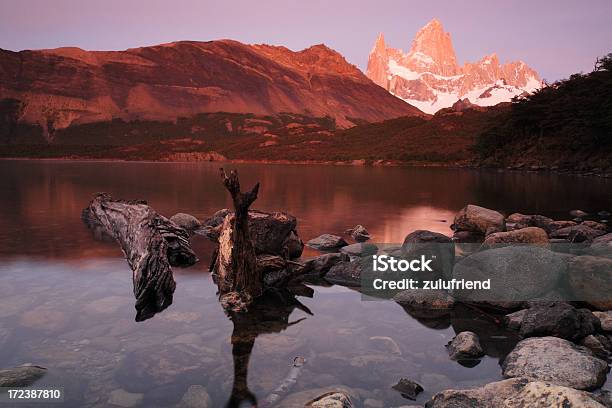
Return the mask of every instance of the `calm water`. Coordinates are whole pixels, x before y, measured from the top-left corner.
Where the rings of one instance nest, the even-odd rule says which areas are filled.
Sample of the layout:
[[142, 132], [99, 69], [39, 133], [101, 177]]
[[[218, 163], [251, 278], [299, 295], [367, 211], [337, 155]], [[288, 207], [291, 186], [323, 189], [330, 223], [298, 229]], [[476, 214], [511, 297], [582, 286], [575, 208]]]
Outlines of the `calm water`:
[[[459, 309], [450, 316], [411, 316], [391, 301], [363, 302], [359, 293], [345, 288], [314, 286], [313, 298], [299, 298], [313, 313], [312, 317], [300, 310], [288, 310], [283, 320], [263, 316], [236, 329], [217, 302], [216, 289], [207, 270], [213, 246], [200, 236], [192, 244], [202, 262], [186, 270], [174, 269], [177, 285], [173, 306], [148, 321], [135, 323], [130, 271], [117, 244], [95, 241], [79, 217], [94, 192], [107, 191], [117, 198], [143, 198], [166, 217], [180, 211], [204, 218], [231, 204], [221, 185], [216, 164], [117, 163], [34, 161], [0, 161], [0, 368], [32, 363], [50, 368], [48, 374], [37, 385], [64, 386], [67, 406], [108, 406], [113, 402], [145, 407], [176, 406], [190, 386], [196, 385], [209, 394], [214, 407], [223, 406], [232, 394], [234, 381], [248, 388], [261, 401], [286, 378], [297, 355], [307, 359], [297, 381], [277, 406], [296, 407], [334, 386], [347, 387], [360, 407], [367, 398], [391, 407], [411, 403], [390, 387], [402, 377], [413, 379], [426, 387], [416, 402], [421, 404], [440, 389], [478, 385], [501, 378], [498, 362], [516, 340], [474, 310]], [[463, 170], [263, 165], [230, 165], [238, 170], [245, 188], [260, 180], [260, 195], [253, 208], [288, 211], [297, 217], [300, 236], [306, 240], [323, 233], [339, 233], [359, 223], [365, 225], [378, 242], [401, 242], [406, 234], [418, 228], [448, 233], [454, 213], [469, 202], [508, 212], [537, 213], [563, 219], [572, 208], [595, 211], [612, 209], [612, 180], [515, 173], [480, 172]], [[456, 332], [468, 329], [478, 332], [489, 354], [476, 366], [470, 369], [448, 359], [444, 346]], [[248, 351], [230, 339], [249, 339]]]

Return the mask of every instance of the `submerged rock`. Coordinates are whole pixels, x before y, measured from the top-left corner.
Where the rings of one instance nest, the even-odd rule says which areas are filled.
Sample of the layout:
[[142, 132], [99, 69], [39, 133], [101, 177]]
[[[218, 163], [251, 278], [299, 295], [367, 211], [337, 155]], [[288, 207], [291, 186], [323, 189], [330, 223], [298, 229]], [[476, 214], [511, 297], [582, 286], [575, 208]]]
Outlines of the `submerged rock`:
[[319, 408], [352, 408], [353, 406], [350, 397], [346, 394], [342, 392], [329, 392], [322, 395], [307, 403], [304, 407]]
[[32, 365], [23, 365], [15, 368], [0, 370], [0, 387], [27, 387], [31, 385], [41, 378], [47, 373], [47, 369], [43, 367]]
[[131, 393], [126, 391], [122, 389], [118, 389], [111, 392], [108, 401], [110, 405], [122, 407], [127, 408], [135, 406], [141, 403], [143, 399], [144, 395], [141, 393]]
[[545, 408], [552, 407], [575, 408], [604, 408], [590, 393], [539, 381], [530, 381], [524, 378], [515, 378], [487, 384], [481, 387], [461, 390], [446, 390], [439, 393], [426, 403], [425, 407], [430, 408], [521, 408], [532, 407]]
[[567, 275], [567, 282], [570, 290], [575, 300], [585, 302], [597, 309], [602, 310], [612, 310], [612, 259], [603, 257], [585, 256], [578, 256], [570, 260]]
[[449, 310], [453, 308], [455, 302], [452, 296], [445, 291], [441, 290], [432, 290], [408, 289], [396, 294], [393, 299], [397, 303], [403, 307], [414, 310]]
[[346, 234], [350, 235], [355, 241], [360, 242], [364, 242], [370, 239], [371, 239], [371, 237], [367, 229], [361, 225], [356, 225], [355, 227], [346, 231]]
[[349, 244], [341, 237], [336, 235], [328, 234], [323, 234], [319, 236], [308, 241], [306, 245], [312, 248], [319, 250], [334, 250]]
[[408, 399], [412, 400], [416, 400], [418, 394], [424, 391], [423, 387], [419, 384], [411, 380], [404, 378], [402, 378], [391, 388], [401, 393], [402, 396]]
[[193, 234], [195, 230], [196, 230], [202, 226], [199, 220], [195, 217], [189, 214], [183, 213], [178, 213], [169, 218], [170, 220], [180, 227], [186, 230], [188, 233]]
[[524, 377], [531, 380], [544, 381], [563, 386], [584, 390], [590, 390], [600, 387], [605, 382], [608, 369], [607, 362], [593, 356], [591, 352], [583, 347], [579, 347], [566, 340], [554, 337], [543, 337], [539, 338], [531, 338], [520, 341], [503, 362], [502, 367], [504, 377], [508, 378], [515, 377]]
[[552, 336], [567, 339], [573, 341], [578, 341], [583, 338], [600, 330], [601, 326], [598, 318], [587, 309], [577, 309], [567, 303], [561, 302], [554, 302], [547, 305], [536, 305], [526, 310], [520, 323], [520, 333], [523, 338], [531, 337]]
[[480, 343], [478, 337], [474, 332], [465, 331], [458, 334], [448, 343], [446, 347], [452, 360], [462, 360], [477, 359], [483, 356], [484, 352]]
[[455, 230], [462, 231], [468, 231], [477, 233], [484, 235], [505, 230], [505, 220], [503, 215], [496, 211], [482, 207], [470, 204], [463, 208], [459, 212], [455, 217], [453, 226]]
[[538, 245], [548, 247], [549, 245], [549, 240], [546, 231], [538, 227], [527, 227], [520, 229], [516, 229], [512, 231], [493, 233], [487, 236], [483, 244], [484, 247], [492, 247], [492, 248], [516, 244], [527, 244]]
[[183, 396], [181, 400], [177, 406], [177, 408], [207, 408], [212, 407], [211, 399], [205, 387], [201, 385], [191, 385], [187, 390]]

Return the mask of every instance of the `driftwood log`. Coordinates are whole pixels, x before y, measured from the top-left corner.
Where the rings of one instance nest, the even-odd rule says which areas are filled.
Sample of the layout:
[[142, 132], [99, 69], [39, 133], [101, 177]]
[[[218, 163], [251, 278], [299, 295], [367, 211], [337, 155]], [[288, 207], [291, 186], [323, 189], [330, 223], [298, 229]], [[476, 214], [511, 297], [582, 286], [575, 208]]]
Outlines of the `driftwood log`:
[[222, 169], [220, 169], [223, 184], [232, 197], [234, 212], [226, 215], [222, 224], [218, 240], [219, 244], [213, 269], [219, 290], [221, 302], [226, 310], [245, 311], [252, 302], [263, 293], [263, 277], [262, 270], [257, 267], [257, 258], [255, 248], [249, 234], [248, 210], [250, 206], [257, 198], [259, 183], [255, 185], [251, 191], [245, 193], [241, 192], [237, 171], [231, 171], [229, 175]]
[[96, 233], [103, 232], [116, 239], [125, 255], [127, 261], [133, 271], [133, 289], [136, 300], [137, 321], [145, 320], [168, 307], [172, 302], [176, 285], [172, 273], [171, 266], [190, 266], [196, 262], [197, 258], [190, 245], [187, 232], [156, 212], [144, 201], [135, 201], [113, 200], [108, 193], [100, 193], [95, 196], [83, 213], [83, 221]]

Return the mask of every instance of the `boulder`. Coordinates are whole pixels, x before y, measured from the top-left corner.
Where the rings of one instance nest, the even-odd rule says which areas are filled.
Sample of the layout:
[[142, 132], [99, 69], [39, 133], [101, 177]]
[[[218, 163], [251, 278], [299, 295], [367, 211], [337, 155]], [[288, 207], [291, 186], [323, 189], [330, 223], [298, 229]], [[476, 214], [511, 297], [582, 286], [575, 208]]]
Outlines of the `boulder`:
[[591, 255], [612, 258], [612, 233], [607, 233], [609, 234], [602, 235], [594, 239], [589, 247], [585, 252]]
[[507, 230], [512, 230], [521, 229], [529, 227], [536, 227], [541, 228], [548, 232], [549, 232], [549, 225], [555, 221], [550, 218], [540, 215], [526, 215], [518, 213], [514, 213], [505, 219]]
[[472, 281], [482, 281], [491, 280], [490, 289], [486, 290], [478, 289], [463, 289], [453, 291], [452, 295], [458, 300], [489, 303], [495, 306], [502, 306], [506, 304], [520, 307], [520, 303], [515, 305], [512, 303], [538, 298], [556, 289], [567, 268], [566, 255], [556, 253], [537, 246], [512, 246], [486, 250], [471, 255], [456, 263], [453, 272], [453, 279]]
[[517, 229], [510, 231], [493, 233], [487, 236], [483, 244], [484, 247], [492, 248], [518, 244], [529, 244], [547, 247], [549, 246], [549, 240], [546, 231], [538, 227], [527, 227], [525, 228]]
[[425, 276], [416, 276], [423, 279], [450, 278], [455, 259], [455, 244], [451, 238], [442, 234], [426, 230], [417, 230], [407, 235], [405, 238], [401, 248], [402, 257], [406, 259], [416, 259], [423, 255], [428, 259], [432, 259], [431, 266], [434, 272], [427, 272]]
[[351, 236], [355, 241], [360, 242], [364, 242], [370, 239], [371, 237], [367, 229], [361, 225], [356, 225], [354, 228], [350, 229], [345, 232], [346, 234]]
[[606, 336], [599, 334], [592, 334], [585, 337], [581, 340], [579, 344], [584, 347], [588, 349], [597, 357], [608, 362], [610, 358], [610, 351], [612, 345], [610, 341]]
[[539, 381], [530, 381], [524, 378], [515, 378], [491, 383], [478, 388], [459, 390], [446, 390], [434, 395], [432, 399], [425, 404], [425, 408], [524, 408], [528, 407], [537, 408], [561, 407], [566, 408], [605, 408], [594, 396], [587, 392]]
[[602, 330], [609, 333], [612, 332], [612, 311], [600, 312], [602, 311], [594, 311], [593, 314], [594, 315], [600, 320]]
[[423, 387], [419, 384], [411, 380], [405, 378], [401, 378], [398, 383], [392, 386], [392, 390], [393, 389], [401, 393], [402, 396], [408, 399], [412, 400], [416, 400], [417, 395], [424, 391]]
[[519, 333], [524, 338], [530, 337], [553, 336], [573, 341], [577, 341], [589, 335], [597, 332], [601, 330], [601, 326], [598, 318], [591, 313], [588, 309], [577, 309], [567, 303], [561, 302], [553, 302], [547, 305], [536, 305], [526, 310], [520, 323], [520, 328]]
[[176, 408], [207, 408], [212, 407], [211, 399], [205, 387], [201, 385], [190, 385]]
[[396, 294], [393, 298], [394, 301], [403, 307], [412, 310], [449, 310], [453, 308], [454, 304], [454, 300], [452, 296], [445, 291], [441, 290], [432, 290], [408, 289]]
[[378, 248], [376, 245], [369, 243], [357, 243], [349, 245], [341, 247], [339, 252], [347, 255], [351, 257], [364, 257], [376, 254], [378, 252]]
[[602, 257], [586, 256], [577, 256], [570, 260], [567, 275], [567, 282], [570, 290], [573, 296], [573, 300], [586, 302], [593, 307], [600, 310], [612, 310], [612, 259]]
[[588, 220], [582, 222], [581, 225], [586, 226], [593, 229], [598, 230], [605, 232], [607, 232], [608, 228], [608, 226], [604, 223], [597, 222], [595, 221]]
[[[292, 259], [298, 258], [301, 254], [304, 246], [296, 230], [297, 224], [297, 219], [292, 215], [282, 212], [275, 212], [269, 213], [256, 210], [249, 210], [249, 233], [257, 254], [266, 254], [283, 256], [287, 256]], [[200, 229], [196, 230], [196, 233], [203, 235], [216, 242], [218, 240], [220, 228], [226, 216], [232, 212], [227, 209], [223, 209], [216, 212], [212, 217], [205, 221]]]
[[350, 397], [346, 394], [342, 392], [333, 392], [333, 391], [324, 394], [306, 403], [305, 407], [318, 408], [352, 408], [353, 406]]
[[560, 229], [570, 227], [576, 226], [577, 224], [576, 222], [568, 220], [560, 220], [558, 221], [554, 221], [549, 224], [547, 230], [549, 234]]
[[520, 330], [523, 320], [528, 310], [529, 309], [524, 309], [508, 314], [504, 318], [504, 322], [509, 329], [516, 330]]
[[301, 273], [308, 276], [321, 277], [325, 276], [330, 269], [331, 268], [338, 263], [345, 260], [345, 256], [340, 253], [327, 253], [311, 258], [303, 260], [304, 267], [302, 268]]
[[578, 225], [562, 228], [555, 231], [550, 234], [550, 238], [557, 238], [566, 239], [574, 243], [591, 242], [597, 237], [605, 234], [605, 231], [598, 230], [594, 229], [582, 224], [578, 224]]
[[357, 261], [353, 262], [343, 261], [336, 264], [332, 267], [330, 269], [325, 276], [325, 280], [331, 283], [337, 284], [342, 286], [357, 287], [361, 286], [362, 264]]
[[484, 351], [480, 344], [478, 336], [474, 333], [469, 331], [459, 332], [446, 346], [451, 360], [463, 360], [478, 359], [484, 355]]
[[308, 241], [306, 245], [310, 247], [315, 249], [324, 251], [335, 250], [349, 244], [341, 237], [336, 235], [328, 234], [323, 234], [319, 236]]
[[453, 225], [453, 229], [459, 231], [468, 231], [478, 233], [482, 235], [486, 235], [490, 233], [504, 231], [505, 229], [505, 220], [503, 215], [496, 211], [482, 207], [470, 204], [463, 208], [459, 212], [455, 217]]
[[519, 342], [514, 349], [505, 359], [502, 364], [502, 372], [505, 378], [522, 377], [532, 380], [549, 382], [553, 384], [584, 390], [590, 390], [600, 387], [605, 382], [608, 369], [607, 362], [595, 357], [587, 348], [577, 346], [569, 341], [555, 337], [527, 338]]
[[188, 233], [193, 234], [195, 230], [201, 227], [200, 221], [195, 217], [189, 214], [183, 213], [178, 213], [169, 218], [170, 220], [180, 227], [186, 230]]
[[569, 214], [573, 217], [579, 218], [583, 218], [589, 215], [588, 213], [579, 209], [577, 209], [569, 212]]
[[15, 368], [0, 370], [0, 387], [27, 387], [33, 384], [47, 373], [47, 369], [43, 367], [32, 365], [23, 365]]

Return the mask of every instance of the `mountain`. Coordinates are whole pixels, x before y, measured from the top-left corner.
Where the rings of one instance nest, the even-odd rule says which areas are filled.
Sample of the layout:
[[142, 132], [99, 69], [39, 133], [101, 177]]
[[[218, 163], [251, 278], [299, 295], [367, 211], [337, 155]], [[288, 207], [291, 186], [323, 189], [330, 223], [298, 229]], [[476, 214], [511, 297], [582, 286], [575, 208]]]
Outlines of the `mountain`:
[[358, 69], [346, 61], [340, 54], [324, 45], [318, 45], [296, 52], [280, 46], [248, 45], [231, 40], [204, 42], [184, 41], [120, 51], [87, 51], [77, 48], [65, 48], [14, 52], [0, 49], [0, 107], [12, 106], [11, 112], [0, 112], [0, 117], [10, 117], [18, 122], [39, 126], [48, 140], [52, 140], [56, 131], [77, 125], [117, 120], [128, 121], [174, 121], [178, 118], [213, 112], [250, 113], [257, 115], [272, 115], [287, 112], [317, 117], [332, 117], [338, 127], [349, 127], [356, 123], [376, 121], [407, 115], [423, 115], [420, 111], [376, 86]]
[[458, 65], [450, 34], [445, 31], [440, 21], [434, 19], [417, 32], [409, 52], [405, 54], [400, 50], [386, 46], [382, 32], [378, 37], [369, 56], [367, 75], [370, 79], [396, 96], [427, 113], [434, 113], [440, 109], [452, 106], [459, 99], [469, 99], [470, 103], [482, 106], [490, 106], [509, 101], [515, 96], [528, 94], [541, 87], [541, 81], [536, 71], [520, 61], [501, 64], [495, 53], [484, 57], [478, 62]]

